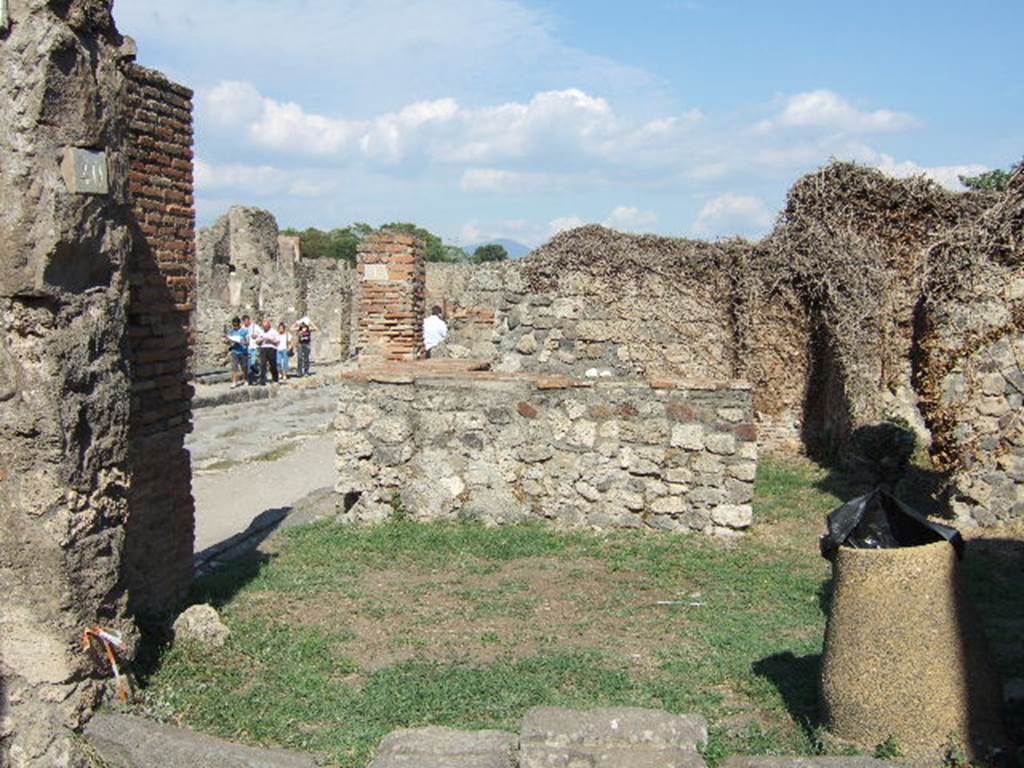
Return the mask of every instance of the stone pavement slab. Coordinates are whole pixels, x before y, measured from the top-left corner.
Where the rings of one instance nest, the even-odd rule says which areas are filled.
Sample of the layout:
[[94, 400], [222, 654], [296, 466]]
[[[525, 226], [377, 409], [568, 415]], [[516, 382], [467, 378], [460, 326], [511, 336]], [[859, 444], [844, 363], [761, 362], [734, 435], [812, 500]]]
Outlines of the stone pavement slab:
[[861, 756], [817, 757], [812, 758], [792, 757], [762, 757], [734, 756], [729, 758], [722, 764], [721, 768], [898, 768], [894, 765], [871, 757]]
[[316, 764], [311, 756], [296, 752], [274, 749], [261, 749], [240, 745], [210, 736], [132, 716], [115, 714], [96, 714], [87, 725], [84, 734], [107, 768], [184, 768], [188, 766], [201, 766], [205, 768], [315, 768]]
[[515, 757], [517, 738], [514, 734], [498, 731], [463, 731], [439, 727], [396, 730], [382, 740], [376, 757], [368, 768], [513, 768], [517, 765]]
[[521, 768], [702, 768], [705, 764], [697, 748], [707, 744], [707, 724], [703, 717], [696, 715], [673, 715], [662, 711], [633, 708], [614, 708], [585, 711], [540, 706], [527, 712], [522, 724], [520, 762]]

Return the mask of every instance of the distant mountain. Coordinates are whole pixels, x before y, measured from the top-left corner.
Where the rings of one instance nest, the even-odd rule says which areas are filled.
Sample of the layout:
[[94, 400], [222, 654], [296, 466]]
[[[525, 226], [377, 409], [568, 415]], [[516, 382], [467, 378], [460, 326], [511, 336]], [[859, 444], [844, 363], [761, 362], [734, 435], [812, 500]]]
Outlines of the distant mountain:
[[525, 245], [516, 241], [508, 239], [497, 239], [477, 243], [463, 247], [467, 254], [472, 255], [478, 247], [485, 245], [494, 244], [500, 245], [504, 247], [508, 253], [510, 259], [518, 259], [528, 254], [532, 249]]

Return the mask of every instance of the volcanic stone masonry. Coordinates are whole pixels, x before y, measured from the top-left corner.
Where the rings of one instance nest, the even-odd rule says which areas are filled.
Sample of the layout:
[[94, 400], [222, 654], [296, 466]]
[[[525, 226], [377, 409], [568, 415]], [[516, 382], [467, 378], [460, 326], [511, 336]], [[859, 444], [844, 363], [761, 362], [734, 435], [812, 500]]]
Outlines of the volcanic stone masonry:
[[139, 635], [131, 614], [145, 610], [173, 611], [185, 591], [191, 563], [192, 507], [188, 461], [182, 442], [190, 419], [189, 357], [193, 251], [190, 92], [132, 64], [136, 47], [114, 27], [110, 2], [19, 0], [10, 3], [9, 27], [0, 34], [0, 292], [0, 574], [0, 766], [85, 766], [75, 733], [103, 697], [110, 668], [103, 656], [82, 650], [82, 629], [98, 624], [123, 634], [129, 657]]
[[413, 236], [384, 230], [368, 236], [359, 244], [353, 303], [352, 354], [364, 359], [413, 360], [422, 354], [422, 325], [425, 314], [425, 256], [422, 242]]
[[378, 522], [402, 511], [418, 519], [478, 519], [492, 525], [545, 519], [566, 528], [651, 528], [674, 531], [728, 532], [751, 526], [757, 448], [750, 387], [742, 382], [576, 381], [564, 377], [504, 376], [488, 372], [447, 372], [418, 365], [375, 373], [369, 369], [343, 381], [336, 429], [340, 481], [337, 489], [344, 498], [342, 520]]

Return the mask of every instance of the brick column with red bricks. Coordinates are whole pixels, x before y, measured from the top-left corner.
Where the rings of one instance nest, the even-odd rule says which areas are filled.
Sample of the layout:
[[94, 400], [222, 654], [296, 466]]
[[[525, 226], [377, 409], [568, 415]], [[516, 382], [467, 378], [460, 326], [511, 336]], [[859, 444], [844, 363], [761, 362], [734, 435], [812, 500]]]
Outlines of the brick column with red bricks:
[[129, 266], [128, 353], [132, 384], [129, 442], [129, 457], [132, 474], [123, 572], [129, 591], [129, 608], [136, 613], [160, 614], [174, 609], [185, 597], [191, 581], [194, 532], [194, 503], [191, 491], [190, 456], [183, 443], [191, 427], [191, 358], [194, 341], [193, 314], [196, 294], [193, 165], [192, 91], [132, 62], [124, 67], [127, 84], [129, 175], [129, 194], [135, 226], [132, 261]]
[[356, 271], [352, 342], [352, 351], [363, 361], [392, 361], [413, 360], [423, 355], [422, 327], [425, 314], [425, 251], [422, 241], [410, 235], [382, 230], [365, 238], [359, 247]]

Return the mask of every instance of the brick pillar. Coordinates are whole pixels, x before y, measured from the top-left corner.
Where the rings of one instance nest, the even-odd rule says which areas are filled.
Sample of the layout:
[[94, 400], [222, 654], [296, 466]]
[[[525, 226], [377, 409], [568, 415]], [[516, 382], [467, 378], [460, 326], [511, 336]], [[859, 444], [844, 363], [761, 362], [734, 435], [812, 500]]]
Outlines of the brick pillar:
[[128, 356], [131, 378], [129, 457], [132, 474], [124, 558], [124, 581], [129, 590], [129, 609], [136, 614], [163, 614], [174, 609], [185, 597], [191, 581], [194, 528], [194, 511], [189, 454], [184, 446], [184, 437], [191, 429], [191, 401], [193, 389], [189, 382], [193, 339], [192, 319], [196, 294], [192, 156], [192, 92], [153, 71], [130, 63], [126, 68], [128, 116], [129, 194], [136, 231], [129, 269], [129, 333]]
[[354, 324], [352, 336], [352, 352], [362, 360], [412, 360], [422, 355], [423, 348], [422, 327], [425, 314], [425, 250], [422, 242], [413, 236], [383, 230], [366, 237], [359, 246], [356, 273]]

